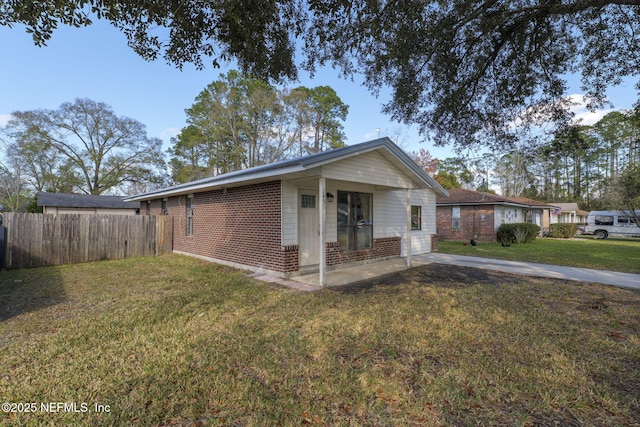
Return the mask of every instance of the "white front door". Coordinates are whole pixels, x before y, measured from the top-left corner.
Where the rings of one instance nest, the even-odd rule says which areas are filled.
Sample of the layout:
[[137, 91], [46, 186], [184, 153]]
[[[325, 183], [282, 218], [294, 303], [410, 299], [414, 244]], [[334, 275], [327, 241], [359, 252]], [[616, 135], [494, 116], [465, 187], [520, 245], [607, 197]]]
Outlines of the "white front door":
[[308, 190], [300, 190], [298, 200], [298, 231], [299, 237], [299, 266], [305, 266], [319, 264], [319, 206], [318, 191]]

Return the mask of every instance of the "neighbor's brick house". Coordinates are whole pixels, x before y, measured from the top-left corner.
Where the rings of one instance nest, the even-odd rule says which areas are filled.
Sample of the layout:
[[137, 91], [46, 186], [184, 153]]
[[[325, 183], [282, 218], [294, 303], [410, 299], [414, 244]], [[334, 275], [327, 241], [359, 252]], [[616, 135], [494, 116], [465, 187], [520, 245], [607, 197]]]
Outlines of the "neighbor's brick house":
[[234, 266], [285, 277], [319, 270], [322, 284], [325, 269], [343, 265], [405, 256], [409, 265], [411, 255], [430, 252], [435, 231], [435, 196], [448, 194], [406, 154], [386, 137], [377, 140], [299, 158], [216, 176], [139, 195], [128, 199], [140, 202], [140, 213], [173, 215], [174, 219], [174, 251]]
[[437, 197], [436, 221], [437, 235], [439, 240], [468, 241], [472, 239], [479, 241], [494, 242], [498, 239], [496, 233], [501, 224], [508, 223], [521, 223], [525, 222], [537, 224], [541, 229], [541, 233], [548, 232], [551, 212], [557, 209], [557, 207], [538, 201], [526, 198], [505, 197], [471, 190], [459, 189], [451, 189], [448, 196]]

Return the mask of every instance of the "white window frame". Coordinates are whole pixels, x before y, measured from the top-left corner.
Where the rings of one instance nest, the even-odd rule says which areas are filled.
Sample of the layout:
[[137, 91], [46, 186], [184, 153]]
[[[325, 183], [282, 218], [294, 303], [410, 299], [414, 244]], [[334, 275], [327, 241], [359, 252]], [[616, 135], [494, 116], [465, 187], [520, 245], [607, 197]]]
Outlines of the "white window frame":
[[186, 211], [186, 232], [188, 236], [193, 235], [193, 228], [194, 206], [194, 198], [192, 193], [187, 196]]
[[[412, 205], [411, 207], [412, 225], [411, 230], [414, 231], [418, 231], [422, 230], [422, 206], [420, 205]], [[417, 218], [417, 221], [414, 221], [414, 218]], [[415, 216], [414, 214], [414, 209], [416, 212]], [[413, 225], [416, 224], [418, 225]]]
[[452, 222], [452, 230], [460, 230], [461, 228], [461, 207], [459, 206], [452, 206], [452, 216], [451, 214]]

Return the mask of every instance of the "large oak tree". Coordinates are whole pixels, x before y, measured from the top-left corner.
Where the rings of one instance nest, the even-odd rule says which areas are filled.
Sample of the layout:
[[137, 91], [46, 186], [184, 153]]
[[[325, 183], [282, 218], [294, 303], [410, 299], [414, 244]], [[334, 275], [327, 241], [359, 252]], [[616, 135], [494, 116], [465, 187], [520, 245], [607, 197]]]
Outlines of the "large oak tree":
[[20, 169], [35, 190], [42, 191], [77, 191], [95, 195], [113, 192], [126, 192], [126, 185], [157, 185], [161, 184], [164, 165], [161, 140], [157, 138], [148, 138], [144, 124], [130, 118], [117, 116], [107, 104], [86, 99], [77, 99], [73, 102], [64, 103], [56, 110], [15, 111], [5, 130], [9, 143], [7, 152], [9, 160], [14, 169]]
[[462, 148], [479, 144], [496, 148], [507, 148], [517, 140], [516, 129], [543, 119], [562, 123], [568, 120], [567, 104], [561, 101], [567, 93], [566, 75], [579, 74], [591, 105], [596, 106], [604, 101], [606, 89], [626, 76], [637, 76], [640, 65], [640, 0], [350, 0], [269, 0], [251, 3], [240, 0], [213, 2], [194, 0], [44, 0], [27, 2], [11, 0], [0, 4], [0, 25], [25, 24], [37, 44], [44, 44], [59, 23], [80, 26], [90, 24], [92, 19], [106, 19], [126, 34], [133, 49], [146, 59], [161, 57], [178, 66], [188, 62], [201, 66], [210, 60], [215, 64], [235, 59], [244, 72], [271, 81], [295, 78], [300, 67], [312, 71], [319, 65], [330, 64], [339, 68], [346, 75], [362, 72], [367, 86], [375, 93], [382, 85], [392, 87], [393, 96], [383, 109], [400, 121], [419, 124], [422, 132], [442, 144], [453, 142]]

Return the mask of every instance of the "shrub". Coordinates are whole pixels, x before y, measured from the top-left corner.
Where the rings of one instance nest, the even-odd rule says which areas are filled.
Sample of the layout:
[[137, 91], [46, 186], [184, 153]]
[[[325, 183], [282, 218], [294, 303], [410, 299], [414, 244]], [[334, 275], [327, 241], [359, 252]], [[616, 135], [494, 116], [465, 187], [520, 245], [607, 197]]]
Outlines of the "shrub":
[[553, 238], [570, 238], [574, 236], [576, 232], [577, 228], [577, 224], [571, 223], [557, 223], [555, 224], [551, 224], [549, 228], [549, 236]]
[[536, 239], [540, 231], [540, 227], [534, 224], [526, 223], [514, 223], [510, 224], [503, 224], [498, 228], [497, 237], [498, 242], [511, 244], [514, 243], [527, 243]]

